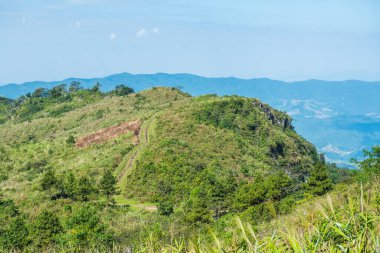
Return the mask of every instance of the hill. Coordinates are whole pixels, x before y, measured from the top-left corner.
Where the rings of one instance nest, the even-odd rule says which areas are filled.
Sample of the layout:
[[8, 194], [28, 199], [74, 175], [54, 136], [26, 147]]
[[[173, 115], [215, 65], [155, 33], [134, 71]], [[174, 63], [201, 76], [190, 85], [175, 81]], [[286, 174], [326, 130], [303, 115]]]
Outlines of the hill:
[[[255, 182], [259, 176], [264, 181], [269, 175], [281, 175], [289, 180], [295, 180], [290, 184], [295, 188], [304, 181], [319, 158], [315, 149], [311, 144], [295, 133], [291, 124], [291, 118], [285, 114], [275, 110], [255, 99], [236, 97], [201, 96], [196, 98], [188, 99], [172, 105], [171, 109], [156, 115], [150, 130], [155, 133], [149, 138], [149, 142], [140, 156], [138, 164], [128, 177], [126, 187], [130, 196], [137, 196], [145, 200], [175, 203], [179, 206], [186, 205], [182, 201], [198, 190], [203, 192], [205, 199], [209, 198], [215, 208], [214, 212], [225, 211], [216, 209], [229, 209], [228, 196], [233, 197], [240, 187], [247, 187], [242, 182]], [[242, 203], [233, 203], [237, 205]]]
[[213, 95], [194, 97], [173, 88], [155, 88], [135, 93], [127, 87], [119, 86], [116, 90], [106, 93], [101, 92], [98, 85], [86, 90], [73, 84], [69, 87], [57, 86], [49, 90], [37, 90], [31, 94], [12, 101], [7, 100], [2, 115], [4, 120], [0, 127], [0, 185], [1, 189], [0, 208], [1, 221], [0, 242], [2, 249], [18, 248], [31, 250], [53, 248], [64, 245], [65, 250], [72, 251], [99, 248], [107, 251], [114, 245], [130, 246], [142, 244], [141, 239], [151, 236], [162, 242], [168, 242], [176, 236], [188, 237], [196, 231], [203, 231], [206, 225], [220, 226], [237, 214], [256, 224], [273, 219], [272, 212], [287, 213], [308, 196], [318, 196], [330, 190], [335, 182], [342, 179], [343, 171], [328, 167], [317, 153], [315, 147], [300, 136], [293, 129], [291, 117], [255, 99], [233, 96], [220, 97]]
[[352, 80], [338, 82], [314, 80], [295, 82], [285, 82], [262, 78], [255, 79], [223, 78], [209, 78], [187, 74], [168, 74], [164, 73], [135, 75], [127, 73], [122, 73], [100, 78], [83, 79], [71, 78], [60, 81], [48, 82], [30, 82], [18, 85], [12, 84], [0, 86], [0, 96], [16, 98], [40, 87], [51, 88], [62, 83], [69, 84], [74, 81], [78, 81], [86, 88], [90, 88], [97, 82], [101, 83], [103, 91], [109, 91], [119, 84], [125, 84], [138, 91], [157, 86], [182, 87], [184, 91], [194, 95], [214, 94], [223, 95], [239, 95], [257, 98], [279, 110], [285, 111], [295, 119], [293, 123], [297, 131], [317, 146], [319, 152], [323, 152], [330, 161], [345, 166], [350, 166], [350, 158], [361, 158], [361, 152], [363, 148], [368, 148], [379, 142], [380, 104], [378, 98], [380, 94], [380, 87], [379, 82], [367, 82]]

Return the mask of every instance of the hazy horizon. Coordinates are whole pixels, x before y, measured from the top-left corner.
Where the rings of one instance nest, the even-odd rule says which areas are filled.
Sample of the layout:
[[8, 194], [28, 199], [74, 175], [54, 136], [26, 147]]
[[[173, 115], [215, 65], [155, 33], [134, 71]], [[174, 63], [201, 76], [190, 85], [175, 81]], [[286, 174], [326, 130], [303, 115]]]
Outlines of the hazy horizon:
[[122, 74], [141, 75], [154, 75], [158, 74], [177, 75], [190, 75], [208, 78], [234, 78], [243, 80], [264, 79], [268, 79], [287, 83], [300, 82], [304, 82], [314, 80], [329, 82], [335, 82], [356, 81], [372, 83], [376, 83], [380, 82], [380, 80], [374, 80], [370, 81], [358, 79], [351, 79], [333, 80], [323, 79], [309, 78], [297, 80], [283, 80], [267, 77], [249, 77], [227, 76], [210, 76], [202, 75], [194, 73], [179, 73], [181, 72], [175, 73], [162, 72], [142, 73], [133, 73], [125, 71], [118, 73], [112, 73], [104, 75], [98, 76], [79, 77], [75, 76], [68, 76], [63, 78], [47, 80], [43, 79], [37, 80], [30, 80], [23, 82], [0, 83], [0, 87], [1, 86], [12, 84], [21, 85], [25, 83], [40, 82], [47, 82], [45, 83], [63, 81], [69, 79], [99, 79], [106, 78], [110, 76]]

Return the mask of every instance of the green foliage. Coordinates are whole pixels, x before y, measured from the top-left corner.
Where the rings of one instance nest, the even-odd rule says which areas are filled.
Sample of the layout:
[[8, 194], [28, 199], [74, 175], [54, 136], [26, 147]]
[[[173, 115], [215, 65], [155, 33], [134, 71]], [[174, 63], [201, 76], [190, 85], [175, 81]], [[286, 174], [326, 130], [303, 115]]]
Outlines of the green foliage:
[[66, 143], [70, 145], [75, 144], [76, 141], [74, 136], [72, 135], [71, 135], [66, 139]]
[[[317, 198], [299, 206], [293, 214], [276, 218], [272, 223], [266, 222], [262, 224], [243, 222], [239, 217], [219, 231], [209, 229], [190, 238], [178, 237], [166, 244], [160, 244], [155, 247], [146, 238], [140, 245], [139, 251], [148, 252], [152, 250], [156, 252], [224, 252], [228, 253], [237, 252], [267, 252], [271, 253], [300, 252], [376, 252], [379, 244], [379, 229], [378, 225], [380, 221], [379, 210], [375, 200], [370, 196], [378, 195], [380, 189], [379, 178], [375, 177], [365, 185], [354, 183], [344, 186], [340, 189], [332, 192], [329, 196]], [[249, 208], [244, 214], [250, 216], [252, 221], [259, 218], [271, 219], [273, 208], [269, 202], [261, 205]]]
[[168, 201], [162, 201], [164, 202], [160, 202], [158, 206], [158, 211], [161, 215], [165, 215], [167, 216], [171, 215], [174, 211], [174, 206], [172, 202]]
[[[9, 117], [9, 115], [13, 115], [17, 117], [17, 120], [21, 122], [37, 118], [49, 116], [54, 117], [60, 117], [66, 113], [72, 111], [77, 108], [81, 108], [91, 102], [97, 101], [105, 95], [100, 92], [98, 85], [89, 90], [86, 90], [81, 87], [79, 82], [73, 81], [68, 89], [66, 88], [66, 84], [61, 84], [50, 89], [40, 88], [36, 89], [32, 94], [28, 94], [19, 98], [14, 101], [6, 100], [6, 104], [0, 100], [0, 123], [6, 121]], [[43, 113], [44, 109], [47, 112]]]
[[97, 82], [90, 90], [93, 92], [97, 93], [100, 92], [101, 84]]
[[58, 182], [54, 172], [52, 170], [48, 170], [43, 176], [40, 184], [42, 189], [49, 192], [51, 194], [52, 191], [54, 187], [56, 187]]
[[89, 177], [85, 176], [81, 176], [78, 181], [78, 183], [76, 189], [76, 197], [81, 201], [88, 201], [91, 197], [96, 191], [96, 190], [94, 187], [94, 183], [92, 182], [91, 181]]
[[118, 96], [126, 96], [135, 92], [134, 91], [133, 89], [122, 84], [121, 85], [117, 85], [113, 91], [110, 93], [115, 95]]
[[69, 87], [69, 92], [74, 93], [72, 92], [76, 92], [84, 89], [83, 88], [82, 86], [81, 88], [80, 82], [76, 81], [75, 81], [71, 82], [71, 83]]
[[380, 146], [373, 146], [371, 150], [364, 150], [363, 152], [366, 159], [360, 162], [356, 161], [360, 168], [362, 170], [366, 173], [364, 174], [369, 176], [374, 175], [379, 175], [380, 173]]
[[65, 194], [62, 194], [72, 199], [75, 199], [77, 191], [77, 181], [73, 172], [71, 171], [69, 171], [65, 176], [63, 182], [63, 187], [62, 192]]
[[68, 217], [64, 223], [64, 227], [67, 232], [60, 237], [60, 241], [65, 245], [70, 245], [76, 250], [88, 248], [91, 246], [103, 246], [108, 247], [112, 246], [113, 240], [113, 236], [111, 232], [107, 230], [107, 226], [103, 224], [99, 217], [96, 207], [89, 205], [80, 206], [80, 207], [74, 211], [70, 211]]
[[210, 204], [209, 198], [210, 198], [208, 193], [205, 189], [204, 187], [200, 186], [196, 187], [192, 190], [188, 199], [184, 204], [185, 220], [191, 224], [208, 223], [212, 221], [213, 215], [212, 211], [209, 208], [209, 202]]
[[33, 243], [39, 246], [46, 246], [48, 245], [56, 242], [58, 236], [63, 230], [62, 226], [58, 217], [54, 212], [48, 210], [44, 210], [36, 217], [35, 222], [33, 228]]
[[110, 170], [106, 170], [102, 177], [100, 182], [99, 187], [100, 192], [106, 196], [108, 201], [109, 201], [112, 195], [116, 194], [116, 187], [115, 189], [116, 180], [111, 171]]
[[305, 186], [306, 191], [307, 191], [316, 196], [325, 194], [327, 192], [332, 189], [333, 184], [328, 172], [326, 165], [322, 163], [318, 163], [313, 170], [312, 170]]
[[[0, 192], [0, 219], [1, 217], [0, 222], [5, 222], [11, 218], [16, 216], [19, 215], [19, 211], [15, 204], [12, 200], [5, 198]], [[0, 223], [1, 226], [0, 227], [2, 227], [6, 224], [2, 223]]]
[[8, 228], [4, 230], [6, 231], [0, 232], [0, 245], [2, 245], [5, 249], [20, 250], [24, 249], [30, 242], [28, 237], [29, 235], [29, 231], [25, 220], [24, 217], [18, 216], [12, 219], [11, 220]]
[[223, 97], [207, 96], [181, 102], [176, 106], [172, 106], [170, 111], [161, 113], [156, 119], [155, 135], [151, 138], [151, 142], [139, 158], [136, 168], [132, 170], [127, 181], [128, 196], [137, 197], [150, 201], [158, 201], [162, 206], [169, 204], [174, 207], [174, 217], [184, 215], [187, 223], [205, 223], [220, 219], [223, 215], [233, 212], [243, 212], [250, 207], [272, 200], [277, 212], [282, 213], [281, 207], [291, 210], [289, 206], [277, 204], [283, 199], [290, 195], [300, 191], [305, 178], [312, 169], [318, 158], [315, 148], [296, 134], [290, 124], [291, 119], [283, 113], [276, 111], [254, 99], [235, 97]]
[[284, 173], [280, 172], [270, 175], [266, 176], [265, 178], [260, 176], [256, 178], [254, 182], [241, 185], [236, 192], [233, 202], [233, 206], [235, 210], [239, 211], [243, 211], [249, 208], [248, 212], [254, 212], [258, 215], [249, 215], [252, 217], [260, 217], [260, 211], [263, 211], [265, 206], [263, 203], [266, 202], [278, 201], [283, 199], [293, 191], [292, 179]]
[[337, 167], [337, 165], [333, 163], [326, 163], [329, 173], [329, 175], [333, 183], [335, 184], [343, 182], [349, 182], [355, 174], [356, 172], [356, 170], [347, 169], [345, 168], [341, 168]]
[[5, 123], [8, 119], [10, 115], [9, 115], [10, 113], [9, 112], [11, 104], [13, 101], [9, 99], [5, 98], [4, 98], [0, 96], [0, 124], [1, 124]]

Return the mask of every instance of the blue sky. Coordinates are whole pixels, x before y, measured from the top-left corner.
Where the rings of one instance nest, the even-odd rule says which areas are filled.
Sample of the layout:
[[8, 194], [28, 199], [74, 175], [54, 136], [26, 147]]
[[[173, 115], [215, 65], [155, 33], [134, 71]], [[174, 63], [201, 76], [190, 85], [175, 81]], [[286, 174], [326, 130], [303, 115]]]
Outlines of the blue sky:
[[357, 79], [366, 80], [380, 80], [380, 0], [233, 0], [194, 0], [190, 1], [178, 0], [56, 0], [0, 0], [0, 84], [15, 83], [36, 80], [57, 80], [69, 77], [97, 77], [120, 72], [143, 73], [167, 72], [172, 73], [190, 73], [208, 76], [235, 76], [244, 78], [263, 77], [290, 81], [316, 78], [331, 80]]

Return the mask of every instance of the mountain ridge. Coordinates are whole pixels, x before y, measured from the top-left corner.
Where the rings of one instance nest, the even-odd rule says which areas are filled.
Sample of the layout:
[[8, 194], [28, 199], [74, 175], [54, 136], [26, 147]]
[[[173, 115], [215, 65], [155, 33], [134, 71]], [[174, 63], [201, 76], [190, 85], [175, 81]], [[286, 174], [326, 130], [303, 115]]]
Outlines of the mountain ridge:
[[0, 86], [0, 96], [11, 98], [16, 98], [40, 87], [51, 88], [62, 83], [69, 84], [73, 81], [79, 81], [84, 88], [89, 88], [98, 82], [102, 85], [102, 91], [111, 91], [116, 85], [124, 84], [138, 91], [157, 86], [178, 87], [194, 96], [207, 94], [228, 95], [238, 95], [257, 98], [279, 110], [288, 112], [294, 119], [294, 125], [297, 131], [317, 146], [320, 151], [329, 144], [339, 149], [353, 151], [352, 155], [342, 156], [333, 152], [326, 152], [326, 157], [331, 161], [346, 166], [350, 166], [350, 158], [360, 158], [362, 149], [367, 148], [380, 142], [380, 131], [375, 126], [380, 123], [380, 81], [369, 82], [357, 80], [329, 81], [313, 79], [302, 81], [288, 82], [263, 78], [244, 79], [235, 77], [205, 77], [198, 75], [183, 73], [172, 74], [166, 73], [144, 74], [133, 74], [124, 72], [103, 77], [93, 78], [68, 78], [61, 81], [43, 82], [38, 81]]
[[266, 78], [268, 77], [242, 78], [233, 76], [219, 77], [207, 77], [205, 76], [187, 73], [170, 73], [160, 72], [149, 74], [134, 74], [127, 72], [123, 72], [99, 77], [87, 78], [71, 77], [60, 80], [46, 81], [39, 80], [17, 83], [7, 83], [0, 85], [0, 95], [7, 97], [14, 98], [26, 94], [21, 92], [13, 94], [8, 94], [1, 91], [11, 87], [16, 87], [20, 88], [23, 87], [25, 88], [24, 93], [27, 89], [32, 91], [35, 86], [39, 84], [42, 87], [51, 87], [51, 85], [55, 85], [61, 83], [67, 83], [73, 81], [81, 81], [85, 83], [97, 81], [104, 81], [108, 79], [121, 78], [126, 78], [130, 77], [137, 78], [173, 77], [175, 78], [182, 77], [202, 79], [217, 81], [228, 81], [251, 82], [270, 82], [280, 84], [288, 84], [292, 85], [317, 83], [322, 84], [346, 84], [352, 82], [360, 83], [361, 84], [380, 85], [380, 81], [366, 81], [354, 79], [338, 80], [309, 79], [293, 81], [284, 81], [276, 79]]

